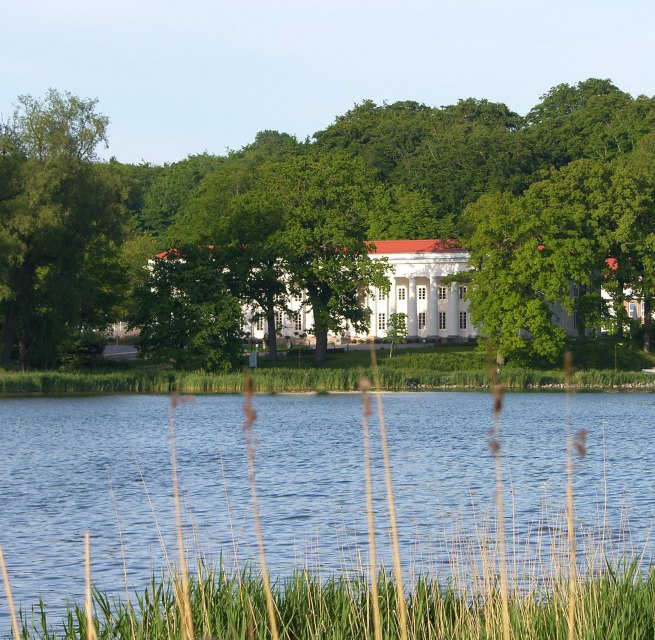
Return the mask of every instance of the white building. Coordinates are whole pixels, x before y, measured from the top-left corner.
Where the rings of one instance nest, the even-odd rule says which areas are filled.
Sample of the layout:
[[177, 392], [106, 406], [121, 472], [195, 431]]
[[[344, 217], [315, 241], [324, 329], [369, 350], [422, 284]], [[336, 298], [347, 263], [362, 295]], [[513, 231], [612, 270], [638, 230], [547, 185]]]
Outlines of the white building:
[[[364, 304], [371, 310], [369, 334], [357, 334], [351, 327], [346, 330], [344, 337], [350, 339], [386, 338], [390, 315], [396, 313], [405, 313], [407, 322], [407, 335], [409, 340], [450, 341], [460, 341], [477, 337], [479, 333], [476, 327], [472, 326], [468, 310], [469, 304], [465, 297], [466, 285], [444, 282], [444, 278], [467, 270], [468, 253], [454, 241], [426, 240], [388, 241], [371, 241], [375, 249], [370, 253], [373, 258], [387, 258], [389, 267], [390, 291], [372, 290], [368, 292]], [[286, 315], [278, 312], [276, 322], [280, 339], [292, 342], [313, 341], [313, 336], [307, 333], [313, 326], [312, 310], [305, 306], [304, 294], [292, 300], [290, 307], [293, 313]], [[254, 338], [263, 338], [266, 332], [265, 320], [261, 317], [251, 322], [252, 313], [247, 312], [245, 330], [251, 332]], [[332, 342], [341, 342], [341, 336], [334, 336]]]

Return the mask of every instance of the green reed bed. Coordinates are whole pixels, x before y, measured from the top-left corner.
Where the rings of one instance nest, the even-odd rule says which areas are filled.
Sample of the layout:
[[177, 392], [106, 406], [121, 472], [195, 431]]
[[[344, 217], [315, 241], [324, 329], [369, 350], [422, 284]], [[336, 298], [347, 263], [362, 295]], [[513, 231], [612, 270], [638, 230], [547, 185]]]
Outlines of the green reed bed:
[[[370, 589], [365, 578], [339, 576], [322, 580], [307, 571], [299, 571], [288, 580], [274, 582], [273, 591], [280, 639], [368, 639], [374, 637]], [[653, 638], [655, 634], [655, 573], [640, 577], [633, 564], [619, 575], [609, 570], [594, 580], [581, 581], [577, 595], [576, 638], [595, 639]], [[201, 571], [190, 583], [190, 598], [195, 638], [270, 639], [263, 585], [260, 574], [246, 571], [235, 575], [221, 569], [215, 572]], [[406, 596], [408, 616], [408, 636], [413, 639], [488, 639], [501, 637], [500, 593], [493, 585], [486, 593], [473, 595], [420, 577]], [[149, 587], [130, 601], [114, 600], [96, 590], [93, 600], [94, 620], [99, 639], [142, 640], [164, 640], [182, 638], [180, 614], [175, 589], [168, 581], [153, 579]], [[531, 591], [510, 597], [511, 637], [554, 640], [567, 638], [567, 593], [563, 582], [550, 592]], [[71, 605], [63, 621], [50, 618], [43, 604], [21, 615], [21, 635], [24, 640], [84, 640], [87, 636], [87, 622], [84, 607]], [[386, 640], [400, 638], [395, 596], [395, 582], [389, 574], [381, 571], [378, 580], [382, 636]]]
[[[242, 372], [226, 373], [189, 372], [144, 369], [124, 372], [0, 372], [0, 394], [135, 393], [169, 393], [173, 391], [188, 393], [236, 393], [244, 391], [245, 378]], [[252, 371], [255, 391], [260, 393], [356, 391], [362, 374], [372, 376], [371, 368], [321, 369], [270, 368]], [[391, 391], [411, 389], [484, 389], [490, 387], [487, 369], [465, 370], [445, 370], [437, 368], [400, 368], [382, 363], [379, 370], [380, 389]], [[607, 370], [577, 371], [572, 380], [574, 387], [582, 389], [655, 389], [655, 376], [643, 373]], [[563, 372], [507, 368], [500, 371], [499, 380], [509, 389], [562, 389], [565, 381]]]

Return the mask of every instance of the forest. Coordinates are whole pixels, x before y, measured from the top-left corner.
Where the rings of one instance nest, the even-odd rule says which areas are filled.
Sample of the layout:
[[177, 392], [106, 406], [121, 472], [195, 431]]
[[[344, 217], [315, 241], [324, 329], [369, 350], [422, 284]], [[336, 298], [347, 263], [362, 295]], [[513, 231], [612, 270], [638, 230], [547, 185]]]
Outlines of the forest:
[[[121, 318], [141, 328], [141, 352], [167, 357], [179, 368], [221, 370], [232, 368], [241, 351], [241, 304], [256, 304], [266, 319], [269, 335], [275, 335], [275, 315], [299, 289], [305, 289], [314, 314], [318, 365], [324, 358], [328, 334], [349, 322], [362, 327], [368, 320], [357, 300], [362, 287], [385, 285], [384, 265], [369, 260], [366, 240], [456, 238], [472, 255], [467, 276], [472, 318], [483, 327], [483, 337], [502, 357], [557, 359], [567, 339], [551, 319], [554, 303], [575, 314], [580, 341], [592, 327], [602, 326], [612, 334], [628, 333], [650, 351], [651, 318], [655, 293], [655, 97], [629, 95], [604, 78], [552, 87], [524, 117], [502, 104], [471, 98], [438, 108], [408, 101], [380, 105], [366, 99], [305, 141], [278, 131], [261, 131], [250, 144], [221, 156], [200, 153], [164, 166], [99, 160], [110, 122], [95, 101], [52, 89], [44, 98], [18, 97], [11, 116], [0, 124], [0, 246], [6, 258], [0, 263], [0, 368], [52, 369], [83, 348], [90, 334]], [[632, 322], [623, 306], [628, 296], [644, 302], [645, 325]]]

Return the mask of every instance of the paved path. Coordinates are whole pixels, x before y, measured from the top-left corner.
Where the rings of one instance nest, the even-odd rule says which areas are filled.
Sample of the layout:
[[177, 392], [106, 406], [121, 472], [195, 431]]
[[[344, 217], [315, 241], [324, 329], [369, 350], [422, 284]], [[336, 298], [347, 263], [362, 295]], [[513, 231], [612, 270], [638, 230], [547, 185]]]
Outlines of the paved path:
[[134, 360], [137, 358], [138, 352], [136, 348], [133, 345], [111, 344], [106, 346], [103, 353], [104, 357], [114, 359]]

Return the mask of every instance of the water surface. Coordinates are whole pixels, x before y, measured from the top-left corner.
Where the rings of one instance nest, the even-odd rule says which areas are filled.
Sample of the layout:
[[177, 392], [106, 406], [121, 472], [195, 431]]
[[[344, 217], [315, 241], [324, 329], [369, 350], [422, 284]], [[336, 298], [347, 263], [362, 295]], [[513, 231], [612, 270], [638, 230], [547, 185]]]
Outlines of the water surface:
[[[90, 530], [93, 580], [100, 589], [116, 594], [124, 593], [123, 552], [126, 556], [128, 588], [139, 592], [166, 563], [162, 542], [172, 559], [176, 555], [169, 438], [169, 398], [164, 396], [106, 396], [71, 398], [12, 398], [0, 400], [0, 540], [10, 572], [15, 601], [28, 610], [41, 596], [49, 607], [59, 612], [67, 596], [81, 602], [84, 592], [83, 537]], [[257, 486], [269, 568], [274, 575], [287, 575], [304, 563], [325, 575], [366, 562], [366, 529], [360, 396], [354, 394], [257, 396], [254, 401], [258, 417], [255, 425]], [[487, 443], [492, 419], [489, 393], [399, 393], [383, 395], [404, 564], [446, 580], [451, 579], [453, 545], [475, 544], [485, 526], [493, 527], [495, 468]], [[587, 429], [587, 456], [575, 468], [575, 491], [580, 531], [606, 531], [618, 540], [626, 534], [627, 513], [633, 547], [650, 553], [649, 534], [655, 512], [655, 477], [650, 469], [655, 447], [655, 394], [580, 394], [570, 397], [570, 430]], [[179, 406], [175, 412], [176, 449], [189, 546], [214, 562], [230, 564], [257, 557], [243, 428], [242, 397], [215, 395], [197, 397], [195, 403]], [[507, 509], [512, 539], [518, 546], [541, 531], [550, 536], [561, 527], [555, 515], [565, 504], [565, 461], [566, 397], [561, 394], [508, 394], [501, 418]], [[389, 562], [387, 506], [376, 417], [371, 422], [376, 514], [381, 557]], [[8, 623], [4, 591], [0, 600], [0, 628]]]

